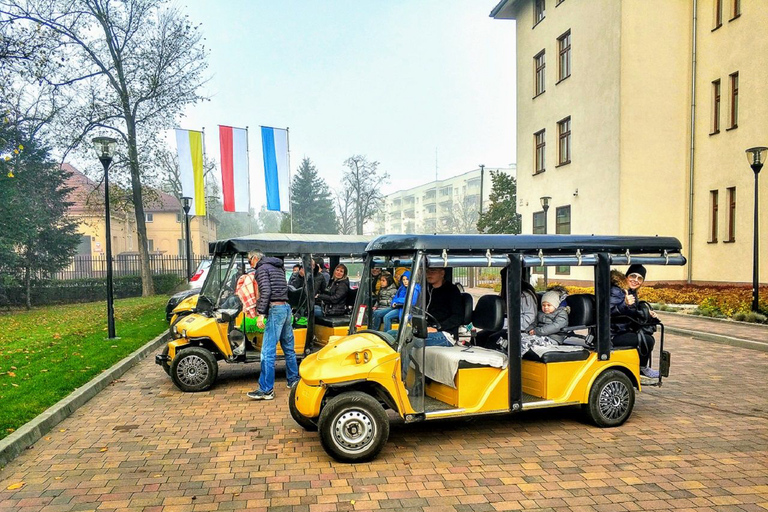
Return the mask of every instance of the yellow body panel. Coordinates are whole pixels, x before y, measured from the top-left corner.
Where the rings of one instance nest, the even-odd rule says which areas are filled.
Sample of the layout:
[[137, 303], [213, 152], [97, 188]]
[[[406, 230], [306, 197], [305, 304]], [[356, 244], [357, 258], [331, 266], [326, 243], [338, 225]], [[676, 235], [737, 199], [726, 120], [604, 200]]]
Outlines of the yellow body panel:
[[473, 412], [493, 411], [508, 408], [508, 397], [507, 370], [491, 367], [459, 369], [454, 379], [455, 389], [438, 382], [430, 381], [425, 388], [426, 395], [447, 403], [457, 408], [461, 408]]
[[332, 336], [345, 336], [349, 333], [349, 329], [348, 325], [333, 327], [319, 325], [315, 325], [314, 328], [315, 337], [318, 343], [318, 345], [323, 346], [327, 345]]
[[[297, 354], [300, 354], [304, 352], [306, 344], [307, 331], [306, 327], [293, 329], [294, 339], [294, 349]], [[255, 332], [250, 334], [250, 339], [257, 351], [261, 350], [263, 338], [263, 333], [259, 332]], [[281, 344], [278, 342], [276, 352], [277, 356], [284, 356]]]
[[175, 320], [179, 313], [183, 313], [191, 311], [196, 307], [199, 295], [195, 294], [188, 297], [183, 300], [173, 309], [172, 314], [170, 321], [171, 325]]

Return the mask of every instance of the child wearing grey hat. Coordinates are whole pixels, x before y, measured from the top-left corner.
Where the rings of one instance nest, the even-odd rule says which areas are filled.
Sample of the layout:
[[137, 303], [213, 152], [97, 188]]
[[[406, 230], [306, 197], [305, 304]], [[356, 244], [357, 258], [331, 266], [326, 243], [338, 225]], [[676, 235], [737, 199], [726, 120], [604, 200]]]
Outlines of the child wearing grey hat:
[[550, 337], [549, 338], [559, 344], [565, 339], [565, 334], [560, 331], [568, 326], [568, 315], [564, 307], [560, 307], [561, 297], [559, 293], [555, 291], [548, 291], [543, 296], [541, 302], [541, 311], [538, 312], [536, 326], [527, 333], [531, 335]]

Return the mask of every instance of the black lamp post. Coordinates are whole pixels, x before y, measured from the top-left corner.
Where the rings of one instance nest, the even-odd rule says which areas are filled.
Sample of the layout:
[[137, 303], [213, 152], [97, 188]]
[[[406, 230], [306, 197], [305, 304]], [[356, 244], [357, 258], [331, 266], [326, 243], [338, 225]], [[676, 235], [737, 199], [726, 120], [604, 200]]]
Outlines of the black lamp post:
[[758, 179], [759, 173], [762, 168], [768, 148], [766, 147], [754, 147], [746, 150], [748, 161], [754, 173], [755, 184], [754, 191], [754, 230], [753, 253], [753, 292], [752, 311], [757, 312], [759, 308], [759, 248], [758, 207]]
[[479, 213], [481, 217], [483, 213], [483, 201], [484, 169], [485, 165], [483, 164], [479, 164], [480, 172], [480, 202]]
[[[547, 213], [550, 205], [551, 197], [549, 196], [544, 196], [540, 198], [541, 205], [544, 213], [544, 234], [547, 234]], [[548, 285], [548, 275], [547, 268], [545, 265], [543, 268], [544, 277], [544, 281], [545, 289]]]
[[185, 245], [187, 268], [187, 274], [189, 280], [192, 276], [192, 262], [191, 249], [190, 226], [189, 212], [190, 210], [192, 198], [185, 196], [181, 198], [183, 203], [183, 208], [185, 215]]
[[106, 255], [107, 277], [107, 306], [108, 338], [112, 339], [116, 338], [114, 318], [113, 291], [112, 256], [111, 245], [110, 207], [109, 196], [109, 192], [108, 169], [113, 159], [117, 143], [116, 139], [108, 137], [97, 137], [91, 140], [104, 169], [105, 203], [106, 227]]

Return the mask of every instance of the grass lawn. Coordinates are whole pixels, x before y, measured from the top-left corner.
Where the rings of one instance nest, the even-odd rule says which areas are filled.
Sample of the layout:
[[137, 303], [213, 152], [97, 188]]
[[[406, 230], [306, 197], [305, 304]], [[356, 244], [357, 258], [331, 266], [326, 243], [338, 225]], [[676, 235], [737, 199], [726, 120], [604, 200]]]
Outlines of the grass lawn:
[[107, 340], [106, 302], [100, 302], [42, 307], [27, 311], [0, 314], [0, 440], [88, 381], [167, 329], [164, 309], [168, 296], [160, 296], [115, 300], [115, 321], [118, 340]]

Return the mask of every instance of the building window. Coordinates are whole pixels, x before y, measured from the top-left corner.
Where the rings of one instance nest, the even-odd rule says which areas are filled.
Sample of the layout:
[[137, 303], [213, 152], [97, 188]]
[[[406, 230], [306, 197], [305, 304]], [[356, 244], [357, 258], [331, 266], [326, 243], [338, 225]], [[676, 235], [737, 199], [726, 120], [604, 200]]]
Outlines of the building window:
[[728, 21], [730, 21], [739, 17], [741, 13], [740, 8], [741, 10], [741, 1], [739, 0], [733, 0], [732, 13], [731, 19]]
[[739, 74], [740, 73], [736, 72], [730, 75], [730, 124], [729, 129], [738, 128], [738, 88]]
[[146, 223], [150, 223], [154, 221], [154, 218], [153, 213], [146, 213], [145, 211], [145, 221]]
[[534, 97], [535, 97], [545, 92], [545, 51], [543, 50], [534, 57], [535, 74], [534, 93]]
[[559, 62], [558, 65], [558, 82], [563, 80], [569, 77], [571, 73], [571, 31], [569, 30], [558, 39]]
[[[556, 234], [571, 234], [571, 208], [569, 204], [568, 206], [558, 207], [556, 209], [555, 222]], [[555, 272], [556, 274], [565, 275], [570, 275], [570, 266], [557, 266]]]
[[544, 211], [533, 212], [533, 223], [532, 234], [545, 234], [545, 215]]
[[155, 250], [154, 247], [154, 243], [153, 239], [148, 239], [147, 242], [148, 250], [149, 252], [153, 252]]
[[571, 119], [570, 116], [558, 122], [558, 136], [559, 140], [558, 149], [558, 165], [564, 165], [571, 162]]
[[534, 175], [545, 171], [545, 129], [540, 131], [534, 134], [535, 144], [535, 160]]
[[716, 134], [720, 132], [720, 103], [721, 83], [719, 79], [712, 82], [712, 99], [713, 103], [712, 110], [712, 129], [710, 134]]
[[713, 243], [718, 241], [718, 190], [710, 190], [710, 201], [711, 205], [710, 216], [710, 231], [709, 242]]
[[182, 221], [182, 215], [181, 213], [177, 213], [176, 216], [176, 221], [177, 223], [181, 223]]
[[728, 197], [728, 236], [726, 242], [735, 242], [735, 222], [736, 200], [736, 187], [731, 187], [727, 189]]
[[722, 0], [714, 0], [714, 15], [713, 19], [714, 23], [714, 26], [712, 30], [715, 30], [722, 26]]
[[545, 18], [545, 0], [534, 0], [534, 20], [533, 25], [534, 27]]
[[186, 245], [184, 241], [184, 239], [177, 239], [178, 253], [179, 257], [186, 257]]

